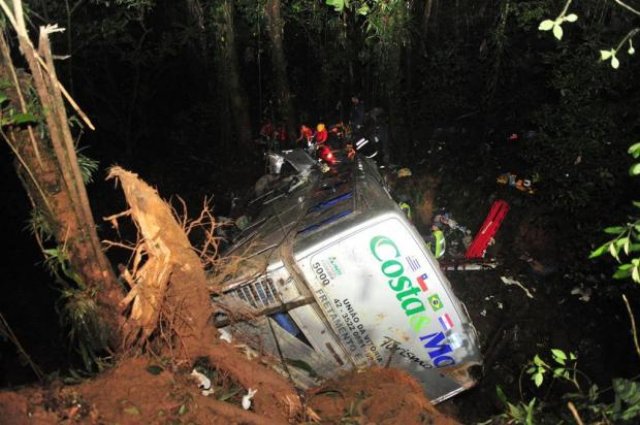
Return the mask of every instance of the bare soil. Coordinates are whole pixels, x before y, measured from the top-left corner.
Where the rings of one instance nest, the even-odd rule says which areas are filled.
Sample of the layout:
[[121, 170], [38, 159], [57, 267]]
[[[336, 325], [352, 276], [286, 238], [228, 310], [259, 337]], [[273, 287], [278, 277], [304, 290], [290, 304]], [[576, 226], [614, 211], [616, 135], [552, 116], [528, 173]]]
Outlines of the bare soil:
[[[0, 417], [5, 425], [37, 424], [44, 425], [80, 423], [85, 424], [110, 424], [133, 425], [156, 424], [251, 424], [303, 423], [392, 424], [454, 424], [459, 423], [439, 413], [424, 396], [418, 383], [401, 371], [389, 369], [375, 369], [351, 374], [301, 395], [307, 401], [304, 413], [288, 420], [284, 418], [286, 411], [278, 417], [258, 413], [254, 404], [248, 411], [239, 407], [246, 390], [226, 378], [214, 384], [215, 392], [207, 397], [202, 394], [197, 382], [186, 369], [164, 366], [156, 359], [138, 357], [123, 360], [115, 367], [94, 378], [75, 385], [63, 385], [57, 382], [45, 387], [31, 387], [16, 391], [0, 391]], [[269, 383], [265, 382], [263, 388], [268, 389]]]

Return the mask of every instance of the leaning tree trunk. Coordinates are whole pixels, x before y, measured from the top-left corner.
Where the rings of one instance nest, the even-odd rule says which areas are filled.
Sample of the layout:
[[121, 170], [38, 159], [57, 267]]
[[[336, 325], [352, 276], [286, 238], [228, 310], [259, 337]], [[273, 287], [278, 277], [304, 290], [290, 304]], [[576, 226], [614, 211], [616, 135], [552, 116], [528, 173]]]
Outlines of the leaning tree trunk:
[[223, 44], [222, 48], [223, 54], [223, 61], [222, 65], [225, 71], [226, 77], [226, 88], [228, 92], [231, 110], [235, 126], [236, 136], [240, 145], [248, 149], [252, 149], [251, 125], [248, 104], [248, 98], [241, 81], [239, 67], [235, 38], [234, 9], [233, 1], [226, 0], [222, 3], [220, 12], [222, 16], [221, 29]]
[[[0, 78], [12, 85], [4, 92], [10, 102], [8, 107], [16, 113], [37, 115], [42, 114], [43, 121], [37, 125], [42, 127], [18, 125], [10, 120], [2, 129], [2, 135], [16, 157], [16, 169], [36, 212], [41, 214], [57, 243], [57, 257], [68, 271], [67, 276], [77, 285], [77, 289], [94, 304], [98, 328], [84, 329], [97, 334], [89, 335], [92, 349], [117, 348], [120, 343], [120, 316], [117, 307], [122, 295], [116, 277], [101, 247], [76, 155], [61, 92], [61, 86], [56, 77], [47, 33], [48, 29], [41, 28], [39, 51], [35, 50], [27, 37], [26, 28], [23, 21], [21, 26], [16, 26], [20, 47], [27, 61], [32, 75], [28, 75], [15, 69], [4, 37], [0, 37]], [[35, 86], [36, 98], [26, 98], [32, 91]], [[20, 18], [12, 20], [20, 25]], [[27, 104], [35, 105], [27, 111]]]
[[271, 44], [271, 57], [273, 70], [275, 78], [276, 102], [280, 116], [286, 120], [287, 131], [290, 136], [295, 135], [295, 122], [293, 106], [287, 76], [287, 64], [283, 44], [284, 22], [281, 15], [281, 0], [267, 0], [265, 8], [265, 12], [268, 24], [268, 32]]

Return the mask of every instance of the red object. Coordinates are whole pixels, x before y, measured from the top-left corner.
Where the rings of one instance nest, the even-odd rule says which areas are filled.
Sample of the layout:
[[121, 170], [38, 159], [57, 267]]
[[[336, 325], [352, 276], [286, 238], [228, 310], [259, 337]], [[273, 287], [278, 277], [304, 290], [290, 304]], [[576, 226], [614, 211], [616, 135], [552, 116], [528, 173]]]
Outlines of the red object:
[[316, 137], [316, 142], [319, 144], [323, 144], [327, 141], [328, 137], [328, 132], [325, 128], [324, 130], [316, 132], [315, 139]]
[[313, 138], [313, 130], [307, 126], [306, 125], [302, 125], [300, 129], [300, 136], [297, 141], [303, 141], [305, 142]]
[[509, 204], [503, 200], [495, 200], [492, 205], [490, 211], [477, 234], [464, 255], [466, 259], [470, 259], [483, 258], [487, 248], [492, 239], [497, 232], [501, 225], [509, 210]]
[[284, 124], [280, 124], [278, 128], [275, 130], [275, 134], [276, 138], [279, 142], [286, 142], [288, 139], [288, 135], [285, 127]]
[[318, 157], [329, 165], [333, 165], [336, 164], [337, 160], [335, 156], [329, 147], [325, 145], [321, 145], [318, 149]]

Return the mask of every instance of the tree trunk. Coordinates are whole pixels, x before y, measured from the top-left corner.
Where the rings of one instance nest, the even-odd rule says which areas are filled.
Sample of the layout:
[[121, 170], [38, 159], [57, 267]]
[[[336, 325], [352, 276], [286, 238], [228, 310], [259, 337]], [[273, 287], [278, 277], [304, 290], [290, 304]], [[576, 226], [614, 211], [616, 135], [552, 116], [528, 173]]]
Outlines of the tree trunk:
[[429, 29], [429, 23], [431, 19], [432, 9], [434, 0], [426, 0], [424, 6], [423, 16], [422, 23], [422, 29], [423, 37], [426, 39], [428, 35]]
[[276, 103], [280, 117], [285, 120], [287, 127], [287, 131], [290, 137], [295, 134], [295, 121], [292, 101], [287, 76], [287, 64], [283, 44], [284, 22], [281, 15], [281, 0], [267, 0], [265, 8], [265, 12], [268, 24], [268, 32], [271, 43], [271, 57], [273, 70], [275, 77]]
[[[36, 212], [41, 214], [56, 242], [57, 257], [69, 281], [73, 281], [77, 290], [95, 302], [99, 328], [85, 330], [100, 333], [86, 336], [91, 338], [91, 347], [95, 349], [114, 348], [119, 347], [121, 318], [118, 312], [118, 305], [122, 295], [118, 281], [101, 247], [92, 213], [78, 164], [58, 81], [52, 64], [50, 48], [46, 34], [40, 34], [40, 55], [33, 48], [29, 40], [19, 35], [20, 45], [32, 73], [33, 80], [26, 74], [15, 70], [4, 37], [0, 37], [0, 78], [13, 84], [5, 92], [10, 100], [10, 106], [17, 113], [36, 113], [26, 109], [27, 100], [39, 104], [45, 122], [37, 125], [46, 125], [46, 131], [37, 131], [31, 126], [8, 125], [3, 128], [3, 136], [16, 156], [16, 169]], [[25, 99], [25, 94], [32, 92], [33, 85], [37, 94], [37, 99]]]
[[235, 39], [234, 6], [232, 0], [225, 0], [221, 6], [223, 46], [223, 61], [222, 65], [225, 70], [229, 100], [237, 137], [240, 145], [248, 149], [252, 149], [252, 143], [251, 124], [248, 103], [248, 98], [241, 81]]

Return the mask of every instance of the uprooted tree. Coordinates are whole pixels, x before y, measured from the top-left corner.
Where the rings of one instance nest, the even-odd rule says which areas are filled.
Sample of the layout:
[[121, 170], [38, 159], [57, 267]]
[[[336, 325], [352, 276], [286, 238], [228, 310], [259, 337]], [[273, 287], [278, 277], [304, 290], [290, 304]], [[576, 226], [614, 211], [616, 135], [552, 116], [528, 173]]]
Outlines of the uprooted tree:
[[[91, 123], [68, 95], [56, 77], [48, 36], [56, 27], [41, 27], [37, 50], [28, 38], [20, 1], [14, 2], [11, 8], [2, 0], [0, 4], [16, 32], [20, 47], [29, 67], [29, 74], [15, 68], [5, 38], [0, 38], [0, 77], [3, 83], [2, 136], [15, 155], [16, 169], [37, 215], [39, 241], [44, 254], [55, 259], [60, 277], [69, 290], [67, 305], [74, 302], [75, 324], [86, 350], [94, 353], [106, 350], [116, 354], [152, 348], [172, 357], [178, 365], [190, 366], [197, 359], [205, 357], [244, 387], [258, 389], [254, 399], [254, 410], [276, 421], [285, 421], [301, 412], [301, 403], [295, 390], [284, 377], [259, 362], [250, 362], [231, 345], [219, 342], [217, 332], [210, 322], [212, 310], [206, 276], [202, 263], [168, 204], [161, 200], [156, 191], [131, 173], [117, 167], [112, 168], [108, 176], [121, 182], [129, 207], [128, 211], [111, 216], [112, 223], [125, 216], [131, 217], [139, 232], [140, 240], [136, 246], [130, 268], [122, 270], [121, 279], [117, 277], [102, 248], [88, 200], [64, 103], [63, 95], [91, 128]], [[224, 416], [244, 417], [248, 423], [254, 422], [247, 413], [219, 402], [217, 412]], [[126, 282], [130, 287], [127, 295], [122, 282]], [[46, 248], [45, 243], [54, 244], [55, 248]], [[80, 318], [77, 308], [83, 305]]]

